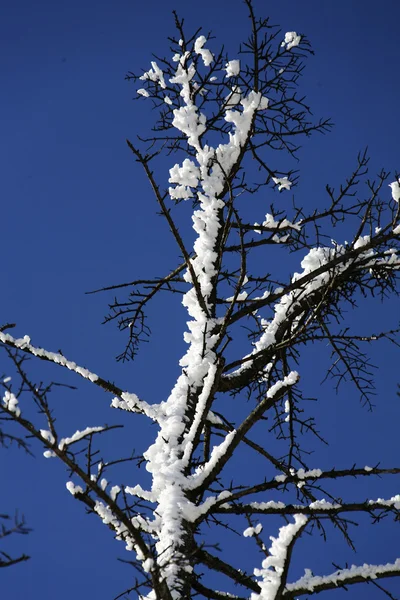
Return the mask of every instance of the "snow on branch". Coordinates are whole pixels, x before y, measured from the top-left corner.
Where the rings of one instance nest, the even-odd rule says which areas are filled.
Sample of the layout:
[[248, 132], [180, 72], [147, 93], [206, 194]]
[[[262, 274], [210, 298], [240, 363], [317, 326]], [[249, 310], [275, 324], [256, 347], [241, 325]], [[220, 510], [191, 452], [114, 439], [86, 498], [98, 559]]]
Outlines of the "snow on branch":
[[239, 444], [250, 429], [265, 412], [269, 408], [280, 398], [284, 395], [288, 388], [296, 384], [299, 379], [298, 373], [294, 370], [282, 380], [273, 384], [267, 392], [265, 397], [240, 425], [237, 430], [233, 430], [227, 434], [221, 444], [213, 448], [211, 455], [207, 463], [197, 470], [197, 472], [192, 476], [189, 489], [195, 490], [203, 487], [216, 478], [230, 458]]
[[254, 569], [254, 573], [259, 579], [259, 584], [261, 591], [259, 594], [255, 593], [251, 593], [251, 600], [272, 600], [278, 597], [279, 592], [284, 587], [288, 569], [288, 563], [290, 559], [290, 553], [295, 541], [307, 524], [307, 518], [303, 515], [294, 515], [294, 522], [280, 528], [278, 538], [271, 537], [272, 544], [269, 550], [269, 555], [262, 563], [262, 569]]
[[241, 504], [236, 501], [232, 503], [225, 501], [223, 505], [215, 508], [211, 508], [210, 512], [212, 513], [245, 515], [250, 514], [303, 514], [307, 515], [324, 514], [337, 514], [345, 512], [371, 512], [375, 510], [392, 510], [396, 515], [400, 515], [400, 496], [397, 495], [389, 499], [368, 500], [356, 503], [343, 503], [331, 502], [324, 499], [316, 500], [308, 505], [288, 504], [278, 501], [252, 502], [249, 504]]
[[81, 440], [90, 435], [104, 431], [105, 431], [105, 427], [95, 426], [97, 427], [86, 427], [83, 431], [77, 430], [71, 437], [62, 438], [59, 442], [58, 446], [60, 450], [65, 450], [68, 446]]
[[400, 575], [400, 559], [396, 559], [395, 563], [389, 563], [382, 565], [365, 564], [361, 566], [353, 566], [348, 569], [341, 569], [329, 575], [323, 576], [315, 576], [307, 569], [305, 575], [295, 582], [286, 585], [283, 597], [288, 598], [293, 598], [301, 595], [313, 593], [318, 593], [322, 591], [346, 586], [351, 584], [367, 582], [373, 580]]
[[296, 33], [296, 32], [292, 31], [290, 32], [286, 32], [284, 40], [281, 45], [283, 48], [284, 46], [286, 50], [289, 50], [299, 45], [301, 41], [301, 36]]
[[207, 40], [204, 35], [203, 35], [196, 39], [194, 46], [194, 49], [197, 54], [200, 54], [203, 60], [205, 66], [209, 66], [212, 62], [214, 57], [210, 50], [209, 50], [203, 47], [207, 41]]
[[[311, 44], [294, 30], [283, 35], [265, 19], [256, 18], [251, 0], [245, 0], [251, 29], [238, 54], [231, 59], [222, 48], [216, 51], [199, 29], [188, 35], [180, 18], [174, 13], [177, 34], [169, 39], [171, 56], [150, 61], [150, 69], [127, 76], [137, 82], [137, 96], [155, 109], [156, 121], [148, 137], [140, 136], [134, 145], [127, 141], [131, 154], [147, 179], [156, 207], [171, 234], [176, 253], [172, 267], [161, 277], [151, 276], [105, 287], [101, 291], [128, 290], [128, 300], [113, 299], [107, 321], [115, 321], [128, 336], [127, 348], [117, 359], [135, 358], [140, 341], [151, 336], [144, 308], [167, 292], [180, 301], [186, 311], [185, 348], [176, 360], [176, 381], [150, 404], [61, 355], [33, 346], [28, 336], [16, 339], [0, 330], [0, 336], [22, 382], [17, 392], [6, 377], [0, 411], [46, 447], [45, 457], [56, 456], [70, 472], [67, 490], [122, 540], [141, 576], [133, 589], [142, 600], [178, 600], [199, 596], [216, 599], [276, 600], [400, 573], [398, 562], [380, 566], [353, 567], [319, 578], [308, 573], [292, 585], [287, 582], [294, 544], [309, 522], [311, 535], [329, 523], [352, 546], [348, 521], [341, 513], [370, 514], [377, 522], [389, 512], [398, 518], [400, 495], [381, 499], [379, 490], [361, 502], [353, 502], [321, 487], [327, 482], [334, 488], [336, 481], [368, 476], [373, 482], [382, 475], [399, 475], [400, 468], [379, 468], [378, 456], [374, 467], [336, 469], [312, 468], [308, 440], [325, 441], [304, 394], [315, 369], [303, 369], [303, 350], [320, 342], [331, 347], [333, 366], [326, 369], [342, 382], [347, 377], [365, 396], [371, 389], [368, 357], [360, 351], [359, 342], [395, 341], [396, 328], [365, 334], [354, 331], [342, 305], [354, 305], [368, 295], [395, 295], [399, 269], [400, 206], [398, 177], [387, 187], [388, 174], [380, 172], [376, 183], [366, 179], [368, 199], [360, 199], [356, 186], [367, 174], [368, 157], [361, 152], [355, 169], [337, 191], [327, 185], [327, 202], [306, 212], [295, 197], [299, 174], [291, 168], [292, 158], [297, 158], [298, 140], [330, 129], [330, 119], [315, 120], [304, 98], [295, 89]], [[121, 411], [141, 414], [154, 426], [150, 445], [126, 458], [100, 459], [97, 435], [114, 427], [86, 427], [62, 438], [47, 396], [51, 386], [36, 386], [23, 369], [23, 353], [57, 364], [113, 394], [111, 406]], [[231, 563], [223, 552], [215, 557], [207, 536], [211, 528], [211, 539], [227, 543], [220, 531], [234, 530], [239, 549]], [[145, 465], [146, 477], [132, 480], [132, 469], [127, 470], [127, 482], [113, 483], [112, 466], [130, 461]], [[246, 544], [255, 543], [265, 557], [260, 568], [234, 563]], [[281, 515], [286, 521], [268, 550], [261, 539], [268, 528], [268, 515]], [[19, 402], [26, 390], [39, 410], [32, 420], [22, 417]], [[246, 451], [257, 458], [248, 470]], [[254, 514], [263, 515], [261, 524], [251, 522]], [[176, 347], [163, 338], [166, 353]], [[164, 151], [169, 159], [168, 172], [161, 158]], [[237, 595], [228, 591], [240, 585]]]
[[112, 383], [105, 380], [85, 368], [78, 365], [73, 361], [69, 360], [62, 354], [53, 352], [31, 345], [29, 336], [26, 335], [22, 338], [15, 338], [9, 334], [6, 334], [0, 331], [0, 343], [22, 351], [37, 357], [42, 360], [48, 361], [66, 368], [74, 372], [105, 390], [118, 395], [120, 399], [115, 398], [112, 405], [117, 408], [147, 414], [154, 419], [154, 411], [152, 407], [145, 402], [139, 399], [135, 394], [124, 392]]
[[38, 347], [34, 347], [30, 342], [30, 337], [26, 335], [22, 338], [13, 338], [11, 335], [0, 332], [0, 342], [29, 353], [37, 357], [54, 363], [64, 367], [95, 383], [99, 378], [98, 376], [87, 369], [79, 366], [74, 362], [69, 360], [59, 353], [50, 352]]
[[[362, 239], [360, 237], [349, 252], [347, 246], [334, 243], [332, 248], [326, 247], [311, 248], [301, 263], [303, 271], [292, 276], [291, 284], [286, 287], [276, 290], [276, 295], [270, 294], [245, 308], [238, 311], [238, 315], [242, 315], [264, 305], [269, 305], [277, 298], [274, 308], [274, 316], [270, 321], [262, 320], [263, 332], [257, 341], [253, 343], [254, 347], [253, 351], [239, 360], [227, 366], [226, 370], [240, 364], [239, 368], [225, 375], [228, 388], [232, 389], [235, 379], [242, 381], [247, 370], [251, 371], [254, 367], [255, 362], [263, 355], [268, 356], [267, 352], [270, 347], [274, 353], [279, 340], [279, 333], [288, 331], [284, 324], [291, 324], [291, 328], [295, 331], [298, 323], [302, 321], [303, 314], [310, 313], [310, 308], [323, 293], [344, 279], [347, 272], [349, 280], [360, 272], [374, 274], [374, 268], [396, 271], [400, 269], [400, 258], [395, 247], [391, 248], [383, 253], [374, 249], [385, 240], [393, 238], [392, 232], [379, 232], [374, 240], [369, 235]], [[311, 310], [310, 321], [315, 316]], [[235, 320], [239, 317], [234, 315]]]
[[391, 187], [392, 196], [393, 200], [398, 203], [400, 200], [400, 179], [397, 180], [389, 184], [390, 189]]
[[[164, 76], [162, 71], [156, 62], [152, 60], [151, 64], [152, 68], [143, 74], [140, 78], [142, 81], [149, 80], [159, 84], [161, 88], [166, 89], [166, 84], [164, 80]], [[141, 94], [145, 96], [148, 94], [146, 92]], [[142, 92], [144, 90], [139, 90]]]
[[12, 393], [10, 391], [6, 390], [3, 397], [2, 401], [5, 408], [12, 413], [13, 413], [17, 416], [15, 417], [20, 417], [21, 413], [21, 410], [18, 405], [18, 400], [16, 396]]

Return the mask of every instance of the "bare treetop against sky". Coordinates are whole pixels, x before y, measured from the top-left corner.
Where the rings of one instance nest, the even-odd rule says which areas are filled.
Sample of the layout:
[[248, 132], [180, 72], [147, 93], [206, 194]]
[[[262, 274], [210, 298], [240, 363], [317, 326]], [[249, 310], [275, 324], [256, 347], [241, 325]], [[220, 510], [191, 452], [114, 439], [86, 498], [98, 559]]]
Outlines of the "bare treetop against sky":
[[[11, 557], [30, 555], [29, 561], [0, 570], [0, 594], [9, 600], [90, 598], [109, 600], [131, 587], [131, 596], [162, 600], [195, 597], [264, 600], [291, 599], [348, 584], [352, 598], [375, 599], [383, 586], [390, 598], [400, 598], [398, 403], [398, 351], [399, 302], [395, 291], [399, 261], [399, 84], [398, 2], [295, 1], [253, 4], [258, 22], [248, 2], [179, 2], [14, 3], [2, 8], [0, 31], [2, 78], [1, 143], [4, 261], [0, 324], [2, 394], [0, 434], [27, 435], [35, 459], [16, 447], [0, 448], [2, 484], [0, 515], [23, 511], [31, 534], [0, 539], [0, 567]], [[84, 293], [106, 287], [111, 289], [91, 296]], [[344, 595], [343, 588], [326, 594]]]

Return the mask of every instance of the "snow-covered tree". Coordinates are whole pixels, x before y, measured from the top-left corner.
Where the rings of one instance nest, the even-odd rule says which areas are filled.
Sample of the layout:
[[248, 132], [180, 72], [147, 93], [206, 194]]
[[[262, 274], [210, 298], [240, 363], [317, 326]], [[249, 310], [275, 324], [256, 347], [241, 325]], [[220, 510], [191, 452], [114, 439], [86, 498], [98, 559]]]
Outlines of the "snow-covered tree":
[[[176, 262], [165, 275], [102, 289], [130, 289], [130, 295], [113, 301], [107, 320], [116, 320], [128, 339], [120, 360], [134, 359], [141, 341], [151, 336], [146, 314], [148, 304], [168, 292], [187, 309], [188, 321], [183, 336], [188, 347], [179, 362], [180, 373], [175, 384], [158, 403], [152, 403], [83, 367], [58, 352], [51, 352], [32, 343], [28, 335], [14, 337], [3, 326], [0, 339], [20, 378], [19, 389], [13, 387], [14, 379], [3, 378], [2, 415], [16, 422], [45, 447], [44, 457], [62, 460], [71, 474], [66, 488], [121, 539], [139, 574], [129, 588], [144, 599], [170, 600], [195, 598], [268, 600], [289, 599], [355, 584], [379, 580], [400, 575], [400, 556], [388, 562], [337, 567], [330, 572], [313, 575], [304, 553], [295, 561], [296, 548], [307, 542], [308, 556], [315, 536], [330, 536], [334, 528], [352, 546], [351, 523], [358, 519], [364, 528], [386, 516], [399, 517], [400, 497], [345, 497], [346, 481], [398, 477], [400, 465], [379, 465], [355, 465], [351, 455], [347, 464], [325, 467], [309, 451], [312, 438], [323, 439], [306, 394], [302, 366], [311, 345], [329, 345], [332, 359], [327, 374], [339, 391], [347, 380], [368, 409], [374, 388], [369, 359], [362, 347], [376, 341], [395, 341], [397, 329], [356, 331], [347, 310], [370, 296], [384, 299], [396, 293], [400, 231], [400, 178], [382, 171], [374, 182], [366, 178], [368, 157], [361, 152], [354, 171], [337, 190], [327, 185], [325, 202], [317, 190], [310, 190], [312, 210], [298, 206], [294, 192], [298, 176], [292, 165], [302, 138], [330, 129], [330, 120], [314, 121], [304, 98], [297, 94], [297, 82], [311, 48], [305, 36], [293, 31], [284, 33], [254, 15], [251, 0], [246, 0], [251, 26], [250, 37], [232, 58], [199, 31], [188, 34], [176, 15], [177, 35], [169, 39], [172, 53], [165, 59], [155, 58], [141, 75], [129, 74], [145, 110], [152, 108], [157, 121], [149, 137], [127, 145], [149, 181], [157, 212], [161, 213], [176, 244]], [[52, 385], [34, 384], [23, 363], [28, 355], [59, 365], [111, 394], [111, 408], [143, 417], [156, 425], [154, 440], [138, 460], [145, 463], [152, 485], [135, 484], [114, 481], [112, 470], [121, 460], [99, 458], [97, 443], [112, 426], [87, 426], [66, 436], [48, 401]], [[252, 542], [262, 555], [250, 566], [245, 555]], [[218, 532], [236, 532], [234, 550], [224, 548], [225, 537]], [[27, 395], [31, 396], [40, 414], [36, 418], [26, 409]], [[169, 163], [169, 182], [160, 179], [166, 159]], [[183, 223], [187, 210], [188, 203], [192, 206], [191, 223]]]

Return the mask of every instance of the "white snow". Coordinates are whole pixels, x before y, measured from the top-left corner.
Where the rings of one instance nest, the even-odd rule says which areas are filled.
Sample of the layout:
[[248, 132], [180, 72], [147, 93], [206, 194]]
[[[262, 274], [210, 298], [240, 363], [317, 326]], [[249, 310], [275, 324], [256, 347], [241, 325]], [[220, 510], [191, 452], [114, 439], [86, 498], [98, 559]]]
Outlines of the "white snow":
[[115, 498], [116, 500], [118, 494], [121, 490], [121, 488], [117, 485], [113, 485], [110, 491], [110, 496], [111, 500], [115, 501]]
[[51, 458], [56, 457], [56, 453], [55, 452], [50, 450], [47, 450], [43, 452], [43, 456], [46, 458]]
[[[198, 113], [198, 108], [194, 105], [186, 105], [173, 110], [174, 117], [172, 125], [187, 136], [189, 144], [198, 150], [200, 150], [199, 138], [206, 129], [206, 119], [204, 115]], [[176, 77], [171, 81], [176, 82], [177, 78]], [[184, 86], [182, 91], [186, 94]]]
[[369, 500], [368, 504], [377, 504], [388, 507], [393, 507], [397, 510], [400, 510], [400, 495], [397, 495], [389, 499], [387, 499], [379, 498], [375, 500]]
[[278, 191], [282, 191], [283, 189], [287, 190], [291, 190], [290, 189], [293, 184], [288, 178], [288, 177], [279, 178], [275, 177], [272, 177], [273, 182], [277, 185], [278, 185]]
[[323, 576], [314, 576], [309, 569], [305, 569], [305, 575], [294, 583], [287, 584], [285, 589], [290, 592], [294, 592], [302, 590], [307, 590], [312, 592], [316, 586], [330, 583], [337, 584], [345, 581], [354, 577], [362, 577], [368, 580], [372, 580], [376, 579], [378, 575], [391, 571], [396, 571], [400, 573], [400, 559], [396, 559], [395, 563], [388, 563], [384, 565], [377, 565], [365, 564], [361, 566], [352, 566], [348, 569], [339, 570], [329, 575]]
[[77, 430], [71, 437], [63, 438], [59, 442], [58, 446], [60, 450], [65, 450], [66, 447], [71, 444], [79, 441], [89, 435], [95, 433], [99, 432], [104, 430], [104, 427], [86, 427], [83, 431]]
[[246, 537], [253, 537], [254, 535], [258, 535], [262, 530], [263, 528], [261, 524], [259, 523], [254, 527], [248, 527], [247, 529], [243, 531], [243, 536]]
[[130, 551], [135, 550], [137, 553], [137, 559], [143, 561], [144, 559], [143, 554], [137, 546], [134, 539], [129, 535], [126, 527], [124, 524], [120, 523], [112, 511], [109, 506], [104, 505], [102, 501], [97, 501], [94, 507], [94, 511], [100, 516], [104, 524], [112, 526], [116, 533], [116, 539], [123, 540], [126, 545], [126, 550]]
[[225, 107], [227, 108], [236, 107], [240, 104], [242, 97], [242, 92], [240, 87], [238, 86], [232, 86], [231, 91], [225, 99]]
[[152, 502], [156, 501], [157, 496], [151, 492], [144, 490], [140, 484], [137, 484], [137, 485], [133, 487], [127, 486], [126, 485], [124, 489], [126, 493], [133, 496], [137, 496], [142, 499]]
[[290, 402], [287, 398], [287, 400], [285, 400], [284, 411], [287, 416], [285, 418], [285, 422], [290, 422], [291, 418], [290, 409]]
[[235, 59], [237, 60], [232, 60], [227, 62], [225, 67], [226, 73], [226, 77], [228, 78], [230, 77], [239, 75], [240, 71], [240, 60]]
[[330, 510], [335, 509], [341, 508], [341, 504], [328, 502], [324, 499], [321, 499], [309, 504], [309, 508], [314, 509]]
[[17, 418], [21, 415], [21, 411], [19, 407], [18, 406], [18, 400], [16, 396], [12, 393], [10, 391], [6, 390], [2, 398], [3, 404], [10, 412], [14, 413]]
[[286, 32], [284, 40], [281, 45], [282, 47], [286, 47], [286, 50], [289, 50], [294, 47], [299, 45], [301, 38], [302, 37], [295, 32], [293, 31], [290, 32]]
[[68, 490], [72, 495], [77, 495], [75, 494], [79, 493], [83, 494], [84, 492], [83, 488], [81, 486], [77, 485], [75, 485], [72, 481], [68, 481], [66, 484], [66, 487]]
[[[298, 223], [293, 223], [285, 218], [276, 221], [272, 214], [267, 213], [265, 216], [265, 220], [261, 225], [269, 229], [284, 229], [288, 228], [300, 231], [302, 226]], [[288, 189], [290, 189], [290, 185], [289, 187]]]
[[286, 507], [285, 503], [278, 501], [268, 501], [264, 502], [251, 502], [250, 505], [252, 509], [262, 511], [275, 510], [281, 510], [285, 508], [287, 508]]
[[72, 371], [74, 371], [83, 377], [88, 379], [93, 382], [98, 381], [98, 376], [86, 369], [78, 366], [75, 362], [69, 360], [61, 354], [47, 351], [41, 348], [34, 347], [30, 343], [30, 338], [26, 335], [22, 338], [15, 338], [8, 334], [0, 332], [0, 341], [5, 344], [10, 343], [16, 348], [28, 350], [29, 353], [40, 358], [44, 358], [50, 361], [65, 367]]
[[164, 76], [162, 71], [154, 60], [151, 63], [152, 68], [148, 71], [143, 74], [139, 79], [142, 80], [150, 80], [155, 83], [158, 83], [164, 90], [166, 87]]
[[197, 469], [196, 473], [193, 477], [190, 489], [194, 489], [200, 485], [206, 478], [211, 471], [212, 471], [216, 464], [226, 452], [236, 435], [236, 430], [233, 430], [227, 434], [221, 444], [214, 446], [211, 452], [210, 458], [208, 462]]
[[212, 424], [216, 425], [220, 425], [223, 424], [223, 420], [213, 412], [211, 411], [209, 411], [207, 415], [207, 421]]
[[[280, 513], [289, 506], [279, 501], [267, 501], [265, 502], [251, 502], [249, 505], [253, 511], [263, 513], [274, 513], [278, 512]], [[342, 505], [341, 504], [329, 502], [324, 499], [318, 500], [311, 503], [307, 506], [301, 505], [293, 505], [294, 509], [300, 513], [306, 508], [309, 509], [319, 511], [326, 511], [340, 509]], [[394, 506], [396, 509], [396, 503], [394, 498], [389, 501], [381, 502], [382, 505], [389, 506]], [[301, 488], [305, 485], [304, 481], [297, 484], [297, 487]]]
[[392, 197], [395, 202], [399, 202], [400, 198], [400, 179], [389, 184], [389, 187], [391, 187], [392, 195]]
[[279, 391], [281, 389], [286, 387], [295, 385], [299, 379], [299, 374], [295, 371], [293, 371], [282, 380], [281, 380], [272, 385], [267, 392], [266, 396], [269, 398], [273, 398]]
[[321, 469], [314, 469], [306, 471], [302, 468], [296, 471], [295, 475], [300, 479], [312, 478], [315, 479], [321, 477], [322, 473]]
[[268, 109], [269, 105], [269, 100], [267, 97], [263, 96], [261, 96], [260, 101], [257, 109], [262, 111]]
[[[245, 290], [237, 295], [236, 301], [238, 302], [246, 300], [247, 296], [248, 298], [248, 294]], [[231, 297], [227, 297], [225, 301], [230, 302], [234, 300], [234, 296], [229, 296]]]
[[354, 246], [355, 249], [359, 248], [368, 244], [371, 240], [371, 236], [369, 235], [364, 235], [366, 236], [361, 236], [355, 241]]
[[52, 433], [48, 430], [40, 429], [40, 433], [43, 439], [50, 443], [50, 444], [54, 444], [55, 443], [55, 439]]
[[200, 54], [203, 60], [205, 66], [209, 66], [212, 62], [214, 57], [210, 50], [204, 48], [204, 45], [207, 41], [206, 37], [203, 35], [198, 38], [197, 38], [195, 42], [194, 49], [197, 54]]
[[154, 563], [154, 560], [150, 558], [147, 558], [142, 564], [143, 570], [146, 572], [150, 572], [153, 567]]
[[169, 192], [172, 199], [186, 199], [194, 197], [191, 188], [196, 188], [200, 177], [200, 171], [197, 165], [190, 159], [185, 159], [180, 167], [177, 163], [170, 171], [169, 183], [177, 184], [174, 188], [170, 187]]
[[[203, 503], [197, 506], [191, 505], [186, 505], [184, 512], [186, 519], [191, 522], [195, 522], [199, 517], [207, 513], [210, 509], [214, 505], [222, 500], [227, 500], [233, 494], [229, 490], [224, 490], [216, 496], [210, 496], [205, 499]], [[224, 503], [219, 506], [224, 507], [229, 507], [229, 503]]]
[[117, 397], [113, 398], [111, 405], [114, 408], [116, 408], [130, 412], [142, 413], [144, 414], [153, 420], [157, 420], [157, 411], [158, 409], [157, 404], [153, 406], [142, 400], [140, 400], [136, 394], [127, 392], [122, 392], [121, 398]]
[[301, 528], [305, 526], [307, 522], [307, 516], [296, 514], [294, 517], [294, 523], [286, 525], [280, 528], [278, 538], [270, 537], [272, 544], [269, 550], [269, 555], [262, 563], [262, 569], [254, 569], [255, 576], [261, 578], [258, 582], [261, 589], [261, 593], [251, 593], [251, 600], [273, 600], [281, 584], [281, 577], [283, 573], [287, 555], [288, 547]]

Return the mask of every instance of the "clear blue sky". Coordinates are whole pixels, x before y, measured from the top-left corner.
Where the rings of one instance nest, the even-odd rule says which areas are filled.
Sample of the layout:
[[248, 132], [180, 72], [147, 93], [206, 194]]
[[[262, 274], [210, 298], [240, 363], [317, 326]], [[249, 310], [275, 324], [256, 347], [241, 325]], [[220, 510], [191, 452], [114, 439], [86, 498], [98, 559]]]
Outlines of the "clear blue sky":
[[[240, 0], [164, 1], [141, 2], [90, 0], [63, 2], [15, 0], [0, 7], [0, 131], [2, 262], [1, 322], [17, 322], [16, 335], [30, 334], [33, 344], [61, 351], [68, 357], [153, 402], [166, 397], [177, 373], [177, 360], [183, 351], [182, 334], [185, 314], [179, 306], [157, 305], [153, 312], [153, 345], [145, 345], [135, 363], [116, 364], [113, 357], [122, 349], [123, 337], [111, 326], [99, 326], [112, 296], [85, 296], [84, 291], [148, 275], [160, 275], [175, 263], [174, 247], [163, 220], [155, 216], [156, 206], [144, 178], [124, 142], [145, 130], [151, 116], [143, 100], [134, 104], [135, 86], [123, 80], [126, 72], [148, 68], [152, 53], [163, 55], [168, 52], [167, 36], [173, 32], [172, 8], [185, 17], [189, 28], [201, 25], [216, 36], [214, 47], [223, 42], [232, 53], [247, 31], [246, 9]], [[351, 172], [358, 151], [369, 145], [372, 175], [382, 167], [392, 171], [400, 170], [399, 147], [400, 49], [399, 38], [400, 4], [394, 1], [322, 0], [271, 2], [255, 1], [256, 12], [281, 25], [284, 32], [293, 30], [308, 35], [316, 54], [310, 58], [301, 86], [317, 116], [330, 116], [336, 125], [331, 135], [306, 140], [300, 158], [301, 180], [295, 197], [319, 205], [326, 182], [337, 185]], [[0, 451], [2, 484], [0, 512], [12, 512], [18, 506], [34, 531], [3, 548], [31, 554], [31, 561], [0, 572], [0, 593], [6, 600], [91, 598], [109, 600], [130, 585], [131, 570], [115, 560], [124, 556], [123, 546], [112, 539], [110, 532], [69, 495], [65, 488], [67, 476], [61, 464], [43, 459], [37, 446], [35, 460], [15, 450]], [[399, 451], [394, 439], [400, 418], [396, 392], [399, 352], [383, 346], [373, 357], [383, 369], [378, 377], [377, 411], [372, 416], [360, 407], [357, 396], [348, 387], [339, 399], [331, 395], [329, 387], [319, 388], [320, 376], [311, 392], [325, 396], [320, 409], [325, 435], [333, 444], [346, 447], [333, 466], [343, 467], [354, 462], [373, 463], [376, 447], [381, 451], [382, 465], [394, 466]], [[124, 421], [108, 407], [110, 398], [82, 383], [78, 392], [59, 392], [52, 398], [65, 436], [84, 426]], [[149, 440], [141, 430], [141, 423], [128, 419], [125, 439], [110, 435], [108, 451], [115, 456], [123, 449], [143, 450]], [[394, 531], [387, 528], [380, 538], [375, 527], [376, 549], [384, 550], [383, 560], [392, 560], [400, 554]], [[44, 378], [79, 383], [72, 376], [31, 362], [31, 370]], [[351, 598], [373, 599], [378, 593], [371, 585], [351, 589]], [[348, 412], [365, 426], [369, 436], [361, 437], [345, 424]], [[350, 562], [381, 560], [380, 554], [355, 556], [347, 553], [344, 558]], [[370, 306], [359, 314], [360, 324], [374, 323], [375, 315]], [[393, 482], [382, 489], [385, 495], [398, 493]], [[123, 482], [131, 486], [137, 481], [134, 469]], [[8, 370], [2, 359], [0, 374]]]

